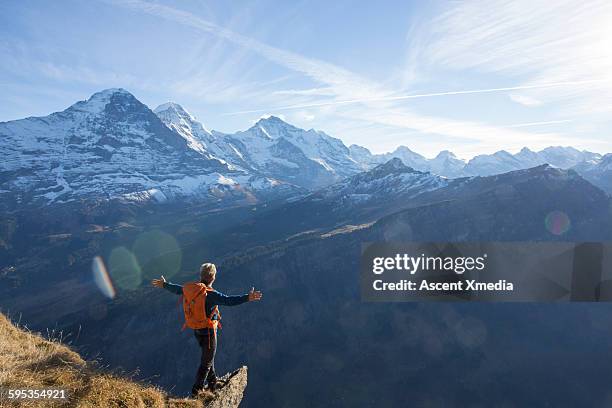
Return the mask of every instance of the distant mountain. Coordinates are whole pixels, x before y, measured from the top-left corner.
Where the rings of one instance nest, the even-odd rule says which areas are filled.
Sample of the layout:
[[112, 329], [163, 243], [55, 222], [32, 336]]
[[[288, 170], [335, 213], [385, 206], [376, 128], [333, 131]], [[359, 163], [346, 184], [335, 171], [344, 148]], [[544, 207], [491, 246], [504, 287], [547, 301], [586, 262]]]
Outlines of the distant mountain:
[[349, 146], [349, 152], [351, 156], [356, 162], [360, 164], [363, 170], [367, 170], [372, 168], [379, 164], [381, 164], [382, 160], [379, 160], [377, 156], [372, 154], [369, 149], [359, 145], [353, 144]]
[[463, 170], [464, 174], [485, 176], [503, 173], [515, 170], [522, 169], [523, 163], [513, 155], [505, 151], [500, 151], [490, 155], [482, 155], [476, 156], [468, 162]]
[[341, 141], [320, 131], [299, 129], [274, 116], [261, 119], [247, 130], [229, 134], [208, 130], [179, 105], [174, 103], [165, 103], [154, 110], [166, 125], [177, 132], [198, 149], [227, 164], [232, 168], [244, 170], [250, 173], [277, 179], [309, 189], [316, 189], [333, 183], [363, 170], [362, 165], [352, 158], [349, 150]]
[[369, 171], [357, 174], [338, 183], [325, 188], [303, 199], [305, 201], [318, 199], [322, 197], [335, 203], [342, 207], [375, 202], [387, 202], [399, 198], [408, 199], [425, 192], [435, 190], [447, 185], [447, 180], [432, 174], [415, 170], [407, 166], [398, 158], [394, 158], [376, 167]]
[[580, 151], [571, 147], [562, 147], [558, 146], [556, 147], [549, 147], [537, 153], [541, 156], [542, 161], [556, 167], [566, 169], [573, 167], [582, 162], [588, 161], [601, 160], [601, 155], [596, 153], [585, 151]]
[[170, 129], [176, 132], [186, 140], [190, 148], [206, 155], [213, 152], [212, 144], [215, 142], [211, 132], [208, 130], [190, 114], [179, 105], [172, 102], [168, 102], [157, 107], [154, 112]]
[[[372, 222], [383, 216], [407, 207], [414, 200], [422, 195], [444, 187], [450, 183], [447, 179], [428, 173], [415, 170], [403, 164], [400, 159], [395, 158], [370, 170], [347, 178], [339, 182], [316, 191], [304, 197], [287, 202], [271, 208], [257, 207], [257, 212], [249, 223], [237, 227], [229, 231], [226, 235], [231, 236], [232, 241], [240, 240], [246, 245], [255, 245], [261, 240], [285, 239], [289, 236], [307, 231], [323, 230], [339, 226]], [[278, 222], [278, 220], [291, 220], [291, 222]]]
[[464, 160], [458, 159], [451, 151], [442, 151], [433, 159], [428, 159], [405, 146], [400, 146], [392, 152], [381, 154], [373, 154], [366, 148], [356, 145], [351, 145], [349, 149], [354, 160], [360, 163], [364, 169], [370, 169], [377, 165], [384, 163], [394, 158], [399, 159], [407, 166], [419, 171], [428, 172], [449, 178], [462, 177], [464, 174], [463, 170], [466, 164]]
[[[268, 209], [258, 207], [257, 212], [249, 222], [226, 231], [233, 241], [244, 240], [244, 246], [257, 246], [268, 240], [283, 240], [293, 237], [327, 234], [334, 230], [350, 232], [376, 222], [372, 230], [382, 235], [373, 240], [408, 240], [473, 241], [508, 240], [605, 239], [612, 236], [602, 225], [612, 225], [610, 214], [612, 206], [609, 196], [574, 171], [561, 169], [547, 165], [490, 176], [478, 176], [449, 179], [409, 168], [396, 158], [369, 171], [358, 174], [340, 182], [314, 192], [300, 199]], [[567, 217], [569, 230], [562, 235], [555, 235], [545, 227], [548, 216], [562, 212]], [[279, 223], [280, 219], [293, 221]]]
[[612, 154], [607, 154], [599, 160], [595, 160], [585, 161], [578, 164], [573, 169], [579, 173], [588, 180], [608, 193], [612, 194]]
[[273, 177], [310, 189], [316, 189], [336, 182], [361, 171], [361, 166], [351, 157], [349, 149], [339, 140], [324, 133], [313, 129], [307, 130], [300, 129], [285, 122], [277, 117], [273, 116], [260, 120], [248, 130], [235, 133], [227, 139], [234, 142], [242, 157], [249, 167]]
[[602, 156], [599, 154], [586, 151], [580, 151], [571, 147], [549, 147], [538, 152], [534, 152], [527, 148], [523, 148], [520, 152], [514, 155], [504, 151], [498, 152], [492, 155], [485, 155], [477, 156], [468, 162], [463, 170], [463, 174], [473, 176], [478, 175], [482, 176], [499, 174], [516, 170], [527, 169], [546, 164], [562, 169], [572, 169], [592, 183], [612, 195], [612, 177], [611, 155]]
[[367, 169], [393, 158], [399, 158], [407, 165], [417, 170], [430, 172], [448, 178], [455, 178], [469, 176], [486, 176], [535, 167], [544, 164], [549, 164], [555, 167], [566, 169], [573, 168], [580, 163], [597, 161], [602, 157], [598, 154], [586, 151], [580, 151], [571, 147], [550, 147], [538, 152], [534, 152], [527, 148], [522, 149], [518, 154], [512, 154], [504, 150], [488, 155], [478, 155], [467, 162], [458, 158], [451, 151], [442, 151], [434, 159], [428, 159], [412, 151], [405, 146], [401, 146], [391, 153], [379, 154], [373, 154], [367, 149], [353, 144], [350, 148], [353, 159], [359, 162]]
[[386, 221], [381, 220], [378, 226], [407, 225], [411, 227], [392, 238], [400, 240], [438, 239], [448, 241], [478, 240], [482, 241], [503, 240], [553, 240], [557, 238], [546, 229], [546, 219], [552, 212], [562, 212], [567, 215], [570, 231], [559, 238], [579, 241], [607, 239], [611, 236], [609, 232], [602, 230], [602, 225], [612, 225], [610, 216], [611, 200], [606, 194], [572, 170], [565, 170], [546, 165], [533, 168], [485, 177], [475, 177], [452, 180], [447, 186], [416, 197], [402, 214]]
[[168, 102], [157, 107], [154, 111], [157, 116], [161, 119], [163, 123], [183, 137], [193, 149], [227, 164], [229, 168], [234, 169], [239, 168], [243, 169], [249, 167], [238, 150], [238, 146], [226, 135], [206, 129], [202, 123], [198, 121], [180, 105], [172, 102]]
[[427, 172], [449, 178], [455, 178], [469, 176], [485, 176], [499, 174], [517, 170], [527, 169], [545, 164], [564, 169], [576, 168], [579, 173], [584, 166], [575, 167], [582, 163], [595, 163], [601, 159], [601, 155], [586, 151], [580, 151], [571, 147], [549, 147], [536, 153], [527, 148], [523, 148], [518, 154], [512, 154], [504, 150], [488, 155], [478, 155], [467, 162], [458, 158], [451, 151], [442, 151], [434, 159], [428, 159], [404, 146], [400, 146], [392, 152], [383, 154], [373, 154], [366, 148], [356, 145], [351, 145], [349, 149], [353, 159], [365, 169], [370, 169], [393, 158], [398, 158], [405, 164], [417, 170]]
[[405, 165], [417, 170], [424, 171], [429, 171], [430, 167], [429, 162], [425, 157], [413, 151], [405, 146], [398, 146], [393, 152], [377, 155], [377, 160], [380, 164], [388, 161], [394, 158], [400, 159]]
[[566, 169], [572, 168], [580, 163], [596, 160], [598, 160], [602, 157], [598, 154], [586, 151], [580, 151], [571, 147], [549, 147], [536, 153], [524, 147], [519, 153], [513, 155], [505, 151], [500, 151], [490, 155], [483, 155], [477, 156], [468, 162], [463, 171], [465, 175], [489, 175], [498, 174], [515, 170], [525, 169], [545, 164], [549, 164], [555, 167]]
[[364, 169], [370, 169], [378, 165], [386, 162], [394, 158], [400, 159], [405, 165], [420, 171], [429, 171], [431, 167], [428, 160], [423, 156], [411, 150], [405, 146], [400, 146], [392, 152], [381, 154], [373, 154], [366, 148], [356, 145], [351, 145], [349, 149], [353, 158], [360, 163], [361, 163]]
[[221, 200], [255, 200], [258, 195], [297, 190], [285, 183], [233, 168], [205, 149], [204, 129], [198, 135], [190, 135], [183, 131], [185, 127], [169, 128], [146, 106], [124, 89], [108, 89], [92, 95], [88, 100], [78, 102], [65, 110], [45, 117], [35, 117], [0, 123], [0, 153], [5, 158], [0, 164], [0, 200], [5, 204], [9, 202], [16, 205], [56, 202], [93, 198], [139, 200], [148, 199], [163, 200], [182, 197], [196, 197], [214, 202]]
[[434, 174], [440, 175], [445, 177], [452, 178], [460, 177], [464, 175], [465, 161], [458, 159], [451, 151], [442, 151], [433, 159], [428, 162], [428, 170]]

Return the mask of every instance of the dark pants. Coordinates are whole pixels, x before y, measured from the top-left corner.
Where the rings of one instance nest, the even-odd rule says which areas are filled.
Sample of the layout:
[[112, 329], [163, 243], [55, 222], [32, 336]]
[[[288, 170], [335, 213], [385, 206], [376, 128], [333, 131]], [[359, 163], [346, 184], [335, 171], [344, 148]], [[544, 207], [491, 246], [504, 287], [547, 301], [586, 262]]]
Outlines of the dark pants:
[[217, 378], [214, 369], [214, 361], [217, 345], [217, 339], [216, 330], [208, 329], [193, 330], [202, 351], [200, 365], [197, 372], [195, 382], [192, 389], [192, 393], [195, 394], [204, 387], [205, 380], [210, 385], [216, 383]]

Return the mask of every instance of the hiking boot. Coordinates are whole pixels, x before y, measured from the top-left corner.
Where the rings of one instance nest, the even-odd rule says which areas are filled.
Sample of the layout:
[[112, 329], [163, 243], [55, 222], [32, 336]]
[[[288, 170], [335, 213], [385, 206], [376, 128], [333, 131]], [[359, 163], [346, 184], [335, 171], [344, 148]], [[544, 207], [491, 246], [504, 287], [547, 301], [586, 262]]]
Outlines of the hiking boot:
[[221, 389], [222, 388], [226, 385], [226, 382], [222, 380], [216, 380], [216, 381], [208, 383], [208, 387], [207, 389], [212, 392], [214, 392]]
[[204, 387], [200, 388], [192, 388], [191, 395], [190, 393], [191, 398], [196, 398], [200, 392], [204, 390]]

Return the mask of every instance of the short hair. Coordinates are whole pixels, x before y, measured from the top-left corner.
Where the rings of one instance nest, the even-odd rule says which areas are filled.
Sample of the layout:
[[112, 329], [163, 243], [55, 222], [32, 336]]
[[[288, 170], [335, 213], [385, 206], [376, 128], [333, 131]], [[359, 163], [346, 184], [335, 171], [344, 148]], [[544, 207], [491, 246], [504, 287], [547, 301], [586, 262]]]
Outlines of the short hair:
[[205, 263], [201, 265], [200, 270], [200, 281], [205, 284], [207, 285], [211, 284], [215, 277], [216, 273], [216, 268], [215, 264], [211, 263]]

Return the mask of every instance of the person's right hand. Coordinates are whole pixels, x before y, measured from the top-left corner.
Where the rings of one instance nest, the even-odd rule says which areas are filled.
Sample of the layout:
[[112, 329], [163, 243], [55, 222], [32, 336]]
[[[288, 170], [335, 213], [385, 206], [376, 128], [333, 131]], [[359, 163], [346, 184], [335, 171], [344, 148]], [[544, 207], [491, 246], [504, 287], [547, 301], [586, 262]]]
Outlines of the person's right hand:
[[262, 296], [263, 296], [261, 292], [259, 291], [255, 291], [255, 290], [254, 286], [249, 293], [248, 298], [249, 301], [257, 301], [261, 300]]
[[163, 288], [165, 283], [166, 283], [166, 280], [163, 275], [162, 275], [160, 279], [153, 279], [151, 283], [152, 283], [152, 285], [159, 288]]

